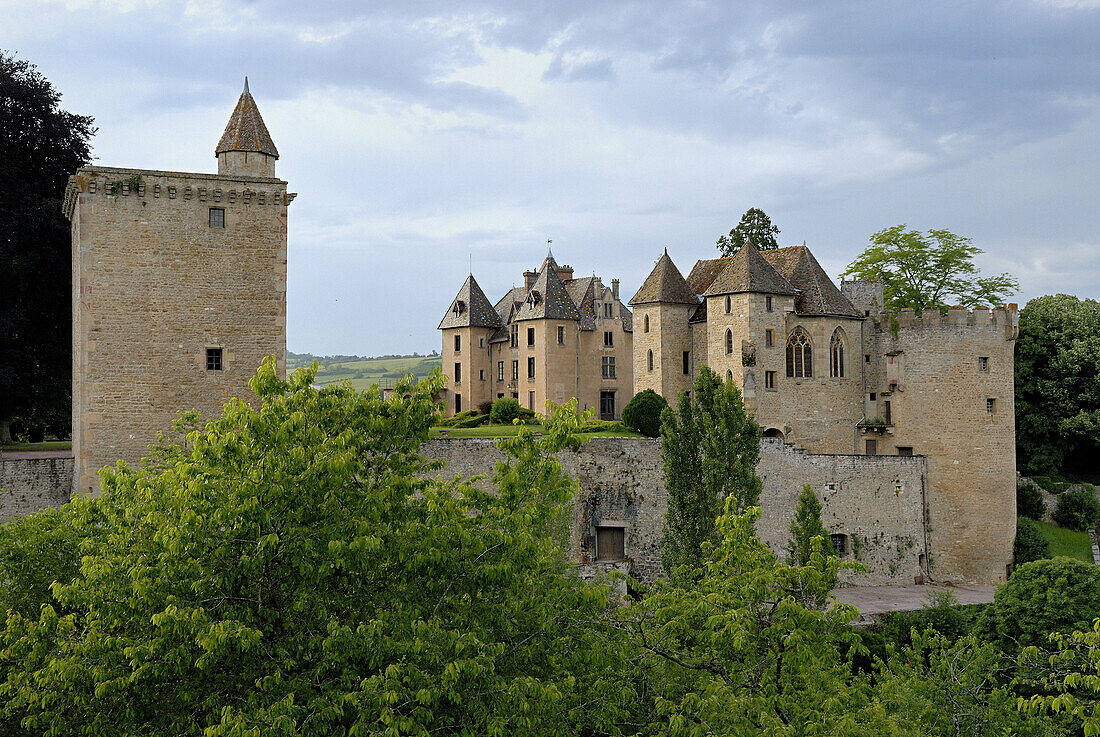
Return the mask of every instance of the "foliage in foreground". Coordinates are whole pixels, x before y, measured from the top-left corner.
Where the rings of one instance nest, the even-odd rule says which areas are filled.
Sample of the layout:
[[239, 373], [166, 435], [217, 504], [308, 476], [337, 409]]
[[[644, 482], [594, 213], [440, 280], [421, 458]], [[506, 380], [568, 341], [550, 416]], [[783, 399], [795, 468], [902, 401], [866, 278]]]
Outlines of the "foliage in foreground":
[[1039, 487], [1037, 484], [1022, 479], [1017, 482], [1017, 511], [1019, 516], [1025, 517], [1035, 520], [1042, 520], [1046, 513], [1046, 505]]

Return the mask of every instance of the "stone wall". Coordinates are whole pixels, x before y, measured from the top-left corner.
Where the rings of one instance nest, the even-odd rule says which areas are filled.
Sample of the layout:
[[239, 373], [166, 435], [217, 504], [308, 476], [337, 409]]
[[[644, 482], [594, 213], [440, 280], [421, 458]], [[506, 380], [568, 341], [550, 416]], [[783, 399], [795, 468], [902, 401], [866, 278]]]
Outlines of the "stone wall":
[[58, 507], [69, 500], [73, 477], [73, 457], [48, 457], [42, 458], [0, 459], [0, 524], [5, 524], [17, 517], [32, 513], [47, 507]]
[[[926, 460], [922, 457], [818, 455], [808, 454], [775, 440], [764, 440], [758, 470], [763, 482], [762, 515], [757, 525], [758, 535], [775, 550], [782, 550], [789, 536], [789, 525], [803, 484], [809, 483], [823, 503], [823, 522], [830, 533], [845, 535], [845, 555], [869, 566], [869, 574], [846, 577], [845, 582], [866, 585], [891, 583], [910, 584], [925, 575], [926, 545], [923, 508], [926, 497]], [[596, 438], [576, 452], [563, 452], [560, 457], [566, 470], [580, 483], [581, 491], [574, 500], [570, 555], [584, 565], [595, 565], [595, 536], [597, 527], [624, 527], [625, 548], [633, 576], [649, 582], [660, 574], [659, 543], [667, 502], [658, 439]], [[433, 439], [423, 449], [425, 455], [447, 462], [443, 475], [486, 476], [479, 483], [486, 487], [495, 462], [505, 458], [490, 439]]]

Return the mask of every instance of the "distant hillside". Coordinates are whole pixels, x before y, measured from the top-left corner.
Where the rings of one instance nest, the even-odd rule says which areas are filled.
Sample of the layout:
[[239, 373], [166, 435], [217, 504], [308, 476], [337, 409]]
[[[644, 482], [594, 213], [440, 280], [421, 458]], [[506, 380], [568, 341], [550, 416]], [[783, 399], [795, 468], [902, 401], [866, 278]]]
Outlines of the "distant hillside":
[[344, 355], [326, 356], [315, 356], [311, 354], [297, 354], [287, 351], [288, 370], [292, 371], [316, 361], [322, 364], [315, 381], [319, 385], [327, 385], [335, 382], [350, 381], [355, 390], [362, 391], [374, 383], [385, 389], [391, 387], [406, 374], [411, 374], [417, 379], [425, 377], [442, 364], [439, 356], [403, 355], [392, 355], [376, 357], [365, 357]]

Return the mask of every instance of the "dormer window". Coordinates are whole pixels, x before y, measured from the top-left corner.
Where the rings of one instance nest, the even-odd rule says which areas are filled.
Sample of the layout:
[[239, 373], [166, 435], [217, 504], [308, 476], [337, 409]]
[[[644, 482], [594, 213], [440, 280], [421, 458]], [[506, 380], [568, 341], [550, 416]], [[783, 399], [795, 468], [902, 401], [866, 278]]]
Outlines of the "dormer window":
[[455, 315], [461, 315], [465, 310], [466, 306], [464, 300], [456, 300], [453, 307], [453, 311]]

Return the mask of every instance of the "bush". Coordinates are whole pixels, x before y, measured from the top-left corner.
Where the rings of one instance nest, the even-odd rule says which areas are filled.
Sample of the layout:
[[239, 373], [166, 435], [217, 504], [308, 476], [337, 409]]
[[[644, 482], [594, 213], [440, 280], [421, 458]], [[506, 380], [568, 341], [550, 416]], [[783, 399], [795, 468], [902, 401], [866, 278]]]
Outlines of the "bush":
[[1017, 484], [1017, 509], [1018, 515], [1035, 520], [1042, 520], [1047, 510], [1040, 489], [1034, 484], [1024, 480], [1019, 480]]
[[493, 402], [487, 400], [478, 404], [477, 409], [480, 414], [490, 415]]
[[1064, 493], [1059, 496], [1057, 506], [1052, 519], [1060, 526], [1079, 531], [1084, 531], [1094, 526], [1100, 516], [1100, 502], [1093, 493], [1083, 488], [1078, 488]]
[[581, 422], [578, 428], [577, 432], [584, 433], [589, 433], [622, 430], [625, 429], [623, 423], [618, 421], [600, 420], [589, 419]]
[[1067, 490], [1070, 486], [1069, 482], [1062, 479], [1051, 476], [1035, 476], [1031, 479], [1043, 489], [1054, 494], [1060, 494]]
[[1014, 561], [1017, 566], [1037, 560], [1050, 558], [1050, 544], [1038, 525], [1030, 518], [1021, 516], [1017, 521], [1017, 530], [1014, 543]]
[[663, 396], [650, 389], [645, 389], [635, 395], [622, 411], [622, 422], [627, 427], [649, 437], [657, 437], [660, 433], [661, 414], [669, 405]]
[[996, 631], [1003, 645], [1040, 645], [1046, 643], [1048, 633], [1091, 629], [1092, 620], [1100, 615], [1100, 567], [1067, 556], [1034, 561], [1018, 567], [1007, 583], [996, 592], [993, 608]]
[[491, 424], [511, 424], [512, 420], [520, 416], [521, 410], [518, 400], [511, 397], [503, 397], [495, 400], [492, 405], [489, 417]]
[[459, 428], [480, 426], [488, 420], [488, 415], [482, 414], [472, 410], [469, 410], [458, 413], [452, 417], [440, 419], [437, 424], [442, 427], [452, 427]]

